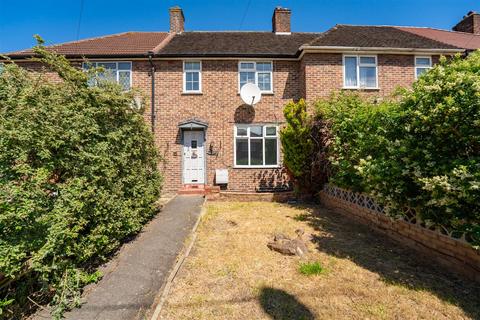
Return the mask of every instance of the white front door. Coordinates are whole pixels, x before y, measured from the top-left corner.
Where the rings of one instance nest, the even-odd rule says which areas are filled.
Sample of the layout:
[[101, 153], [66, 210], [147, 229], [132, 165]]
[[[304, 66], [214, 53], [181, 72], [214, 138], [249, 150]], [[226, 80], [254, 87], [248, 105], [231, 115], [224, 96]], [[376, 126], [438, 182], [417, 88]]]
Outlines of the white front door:
[[183, 184], [204, 184], [205, 178], [205, 169], [204, 146], [204, 131], [184, 131], [183, 154]]

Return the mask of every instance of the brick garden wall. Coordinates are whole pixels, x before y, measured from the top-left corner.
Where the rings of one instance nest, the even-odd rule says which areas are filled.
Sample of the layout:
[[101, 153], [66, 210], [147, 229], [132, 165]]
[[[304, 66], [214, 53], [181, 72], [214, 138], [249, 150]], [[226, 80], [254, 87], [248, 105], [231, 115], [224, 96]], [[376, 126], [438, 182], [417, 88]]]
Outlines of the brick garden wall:
[[389, 217], [377, 211], [341, 198], [323, 190], [319, 194], [321, 203], [328, 208], [334, 209], [340, 213], [352, 217], [399, 242], [412, 248], [434, 259], [439, 263], [458, 273], [462, 274], [470, 279], [480, 282], [480, 250], [476, 250], [469, 244], [463, 241], [448, 236], [402, 220], [393, 220]]

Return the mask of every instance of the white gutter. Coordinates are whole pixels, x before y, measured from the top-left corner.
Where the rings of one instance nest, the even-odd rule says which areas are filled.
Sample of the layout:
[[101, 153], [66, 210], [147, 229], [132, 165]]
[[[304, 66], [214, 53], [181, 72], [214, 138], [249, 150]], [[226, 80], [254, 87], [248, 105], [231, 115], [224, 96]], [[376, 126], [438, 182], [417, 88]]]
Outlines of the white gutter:
[[402, 48], [380, 47], [358, 47], [336, 46], [317, 46], [303, 45], [299, 48], [302, 52], [299, 58], [301, 59], [305, 53], [344, 53], [349, 52], [385, 54], [405, 54], [409, 55], [416, 54], [414, 55], [429, 54], [444, 54], [449, 55], [457, 53], [463, 53], [466, 49], [431, 49], [409, 48]]
[[[298, 49], [302, 52], [297, 58], [270, 58], [262, 57], [258, 58], [248, 57], [203, 57], [200, 55], [197, 57], [153, 57], [152, 61], [173, 60], [186, 60], [190, 59], [213, 60], [233, 60], [237, 61], [241, 60], [266, 61], [300, 61], [305, 53], [349, 53], [353, 52], [358, 53], [381, 54], [394, 54], [417, 55], [430, 55], [435, 54], [442, 55], [451, 55], [457, 53], [462, 53], [466, 51], [466, 49], [429, 49], [404, 48], [370, 47], [358, 47], [336, 46], [308, 46], [303, 45]], [[91, 58], [92, 61], [149, 61], [148, 57], [142, 58], [133, 58], [123, 57], [119, 58], [111, 57], [109, 58]], [[81, 58], [67, 59], [73, 61], [85, 61]], [[13, 57], [12, 61], [17, 62], [21, 62], [21, 60], [17, 60]], [[0, 59], [0, 62], [7, 62], [10, 60]], [[24, 59], [23, 61], [27, 62], [31, 59]]]

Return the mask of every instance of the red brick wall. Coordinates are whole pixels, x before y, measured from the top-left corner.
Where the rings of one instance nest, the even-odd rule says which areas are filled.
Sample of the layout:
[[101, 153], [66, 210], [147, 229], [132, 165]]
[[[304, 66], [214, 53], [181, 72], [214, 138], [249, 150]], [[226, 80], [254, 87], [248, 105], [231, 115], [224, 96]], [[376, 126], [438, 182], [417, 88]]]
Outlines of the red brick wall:
[[287, 33], [291, 32], [291, 11], [292, 10], [284, 8], [279, 7], [275, 8], [274, 13], [272, 17], [272, 31], [275, 32], [283, 33]]
[[[261, 186], [272, 187], [282, 186], [289, 183], [283, 169], [245, 169], [233, 168], [234, 128], [235, 123], [283, 123], [283, 107], [288, 101], [300, 99], [300, 85], [298, 63], [294, 61], [274, 61], [273, 94], [263, 96], [262, 101], [253, 108], [244, 105], [238, 93], [238, 61], [218, 61], [206, 60], [202, 62], [202, 94], [183, 94], [183, 68], [182, 61], [156, 61], [156, 122], [155, 133], [157, 145], [164, 159], [161, 170], [165, 173], [165, 190], [170, 193], [182, 187], [182, 156], [181, 133], [177, 126], [179, 122], [192, 118], [205, 120], [209, 126], [206, 132], [206, 150], [212, 143], [214, 150], [219, 154], [206, 156], [208, 184], [213, 184], [216, 169], [229, 168], [229, 180], [228, 189], [238, 191], [253, 191]], [[134, 62], [133, 85], [141, 87], [148, 93], [150, 89], [149, 66], [147, 62]], [[148, 105], [146, 113], [150, 112]], [[147, 113], [146, 119], [151, 119]]]
[[472, 13], [472, 14], [465, 16], [463, 20], [458, 23], [454, 28], [453, 26], [453, 30], [463, 32], [476, 34], [480, 34], [480, 14], [476, 13]]
[[[160, 152], [164, 159], [160, 168], [165, 176], [165, 190], [172, 193], [182, 187], [182, 157], [181, 132], [177, 126], [179, 122], [194, 117], [208, 122], [205, 146], [207, 150], [211, 144], [218, 155], [206, 155], [208, 184], [213, 184], [216, 169], [225, 168], [229, 169], [229, 180], [228, 189], [235, 191], [253, 191], [260, 187], [275, 187], [284, 186], [290, 183], [284, 169], [245, 169], [233, 168], [234, 123], [284, 123], [283, 107], [287, 102], [304, 97], [311, 102], [319, 98], [328, 97], [332, 92], [342, 90], [343, 82], [342, 54], [304, 54], [302, 61], [274, 61], [273, 84], [274, 94], [264, 95], [261, 102], [253, 108], [243, 105], [238, 92], [238, 60], [204, 60], [202, 64], [202, 94], [183, 94], [183, 65], [181, 60], [155, 60], [156, 72], [155, 104], [156, 116], [155, 139]], [[397, 86], [408, 86], [414, 81], [414, 55], [378, 55], [378, 73], [380, 89], [361, 92], [367, 95], [381, 97], [390, 95]], [[150, 125], [150, 95], [151, 89], [150, 66], [148, 61], [133, 61], [133, 87], [139, 88], [146, 96], [145, 119]], [[42, 69], [38, 63], [22, 62], [21, 65], [32, 71], [38, 72]], [[58, 75], [47, 71], [45, 77], [59, 82]]]
[[[308, 101], [314, 101], [320, 98], [326, 98], [330, 96], [332, 92], [337, 92], [343, 90], [343, 62], [341, 53], [309, 53], [304, 55], [300, 65], [300, 75], [305, 78], [305, 84], [301, 91]], [[358, 92], [366, 96], [382, 98], [392, 95], [398, 87], [409, 87], [415, 79], [414, 55], [378, 54], [377, 60], [378, 85], [379, 89], [370, 89], [360, 90], [344, 89], [349, 91]], [[434, 56], [431, 62], [438, 63], [438, 56]]]
[[321, 204], [340, 213], [356, 219], [363, 223], [367, 224], [377, 231], [385, 234], [404, 245], [408, 246], [435, 260], [453, 271], [461, 274], [473, 280], [480, 282], [480, 251], [475, 249], [469, 244], [464, 242], [401, 220], [393, 220], [386, 216], [371, 210], [329, 195], [323, 191], [319, 193]]
[[[36, 74], [43, 79], [46, 79], [53, 82], [59, 82], [62, 80], [61, 79], [57, 73], [50, 70], [48, 67], [44, 66], [38, 62], [28, 61], [20, 61], [16, 63], [25, 69], [35, 74]], [[81, 67], [81, 63], [79, 62], [72, 62], [72, 66], [73, 65], [80, 67]]]

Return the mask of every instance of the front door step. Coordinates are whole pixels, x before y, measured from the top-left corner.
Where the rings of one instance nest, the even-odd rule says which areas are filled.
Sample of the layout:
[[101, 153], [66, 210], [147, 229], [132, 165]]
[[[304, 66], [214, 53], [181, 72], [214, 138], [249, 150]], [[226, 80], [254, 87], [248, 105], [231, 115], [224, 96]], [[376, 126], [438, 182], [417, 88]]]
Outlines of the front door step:
[[220, 191], [220, 187], [216, 186], [210, 186], [202, 184], [185, 184], [177, 193], [181, 195], [205, 195], [215, 193], [219, 193]]

